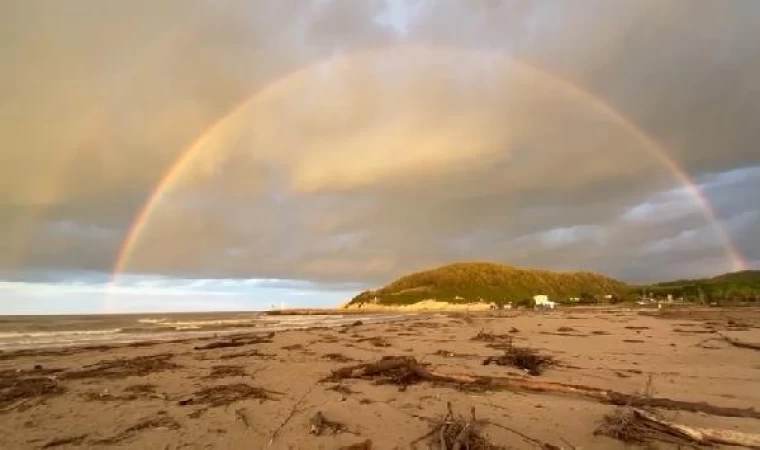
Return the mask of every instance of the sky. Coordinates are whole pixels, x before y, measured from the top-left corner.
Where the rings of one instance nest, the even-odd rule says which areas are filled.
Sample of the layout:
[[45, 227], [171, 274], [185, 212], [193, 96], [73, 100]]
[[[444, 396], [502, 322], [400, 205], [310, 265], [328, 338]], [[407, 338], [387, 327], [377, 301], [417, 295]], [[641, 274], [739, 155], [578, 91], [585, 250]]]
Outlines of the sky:
[[0, 314], [208, 310], [337, 305], [362, 289], [377, 287], [404, 273], [456, 261], [478, 260], [560, 270], [595, 270], [633, 283], [705, 276], [760, 266], [760, 127], [760, 27], [760, 2], [753, 0], [575, 0], [430, 0], [136, 1], [127, 2], [26, 0], [0, 4]]

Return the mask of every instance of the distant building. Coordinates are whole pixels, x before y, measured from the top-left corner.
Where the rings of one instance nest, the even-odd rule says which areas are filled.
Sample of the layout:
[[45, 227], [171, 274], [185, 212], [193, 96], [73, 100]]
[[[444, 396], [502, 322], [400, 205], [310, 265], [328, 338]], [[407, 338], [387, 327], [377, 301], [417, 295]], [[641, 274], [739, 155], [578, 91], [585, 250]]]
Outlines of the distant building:
[[556, 303], [549, 300], [547, 295], [535, 295], [533, 298], [536, 308], [555, 309]]

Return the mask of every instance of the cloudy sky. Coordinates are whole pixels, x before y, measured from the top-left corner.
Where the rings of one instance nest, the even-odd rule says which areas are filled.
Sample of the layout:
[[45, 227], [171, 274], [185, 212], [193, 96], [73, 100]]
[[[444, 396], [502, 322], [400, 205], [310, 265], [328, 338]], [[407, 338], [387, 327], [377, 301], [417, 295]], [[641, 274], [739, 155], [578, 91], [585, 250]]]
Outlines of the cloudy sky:
[[25, 0], [0, 2], [0, 313], [225, 309], [334, 304], [409, 271], [460, 260], [487, 260], [562, 270], [596, 270], [632, 282], [711, 275], [760, 265], [760, 32], [760, 2], [753, 0], [575, 0], [390, 0], [172, 1]]

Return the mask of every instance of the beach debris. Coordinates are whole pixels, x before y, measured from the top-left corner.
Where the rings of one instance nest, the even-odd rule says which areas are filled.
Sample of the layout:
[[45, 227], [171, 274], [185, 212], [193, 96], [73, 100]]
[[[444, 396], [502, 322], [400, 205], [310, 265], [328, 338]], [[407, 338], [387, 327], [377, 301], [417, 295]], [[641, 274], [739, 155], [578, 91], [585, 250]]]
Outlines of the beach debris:
[[534, 349], [526, 347], [519, 347], [512, 345], [511, 339], [504, 350], [504, 354], [499, 356], [492, 356], [487, 358], [483, 361], [483, 365], [494, 364], [504, 366], [512, 366], [526, 371], [529, 375], [538, 376], [548, 367], [556, 364], [556, 360], [550, 355], [543, 355]]
[[476, 419], [474, 406], [471, 410], [469, 419], [454, 415], [452, 408], [451, 403], [447, 401], [447, 413], [441, 420], [435, 421], [431, 429], [428, 433], [412, 442], [412, 447], [415, 448], [416, 444], [422, 441], [427, 441], [430, 448], [441, 450], [460, 450], [464, 449], [479, 450], [501, 450], [507, 448], [490, 443], [487, 438], [483, 436], [480, 430], [482, 423]]
[[142, 376], [150, 374], [179, 368], [180, 366], [170, 361], [174, 355], [168, 353], [164, 354], [160, 354], [119, 359], [101, 361], [95, 364], [86, 366], [80, 370], [68, 372], [61, 375], [62, 378], [69, 379], [102, 378], [123, 378], [133, 376]]
[[323, 335], [320, 339], [312, 342], [312, 344], [315, 343], [324, 343], [331, 344], [335, 343], [340, 342], [340, 339], [332, 335]]
[[34, 357], [36, 358], [54, 356], [61, 356], [98, 351], [107, 351], [117, 347], [114, 345], [107, 346], [103, 345], [96, 346], [93, 345], [89, 346], [78, 346], [65, 348], [49, 349], [24, 349], [8, 351], [0, 351], [0, 361], [16, 359], [22, 357]]
[[258, 350], [254, 349], [248, 351], [224, 354], [218, 356], [213, 358], [205, 358], [208, 359], [216, 359], [225, 360], [238, 358], [245, 357], [251, 357], [263, 359], [272, 359], [276, 356], [267, 353], [263, 353]]
[[750, 448], [760, 448], [760, 435], [727, 430], [692, 427], [669, 421], [651, 412], [637, 408], [628, 407], [617, 409], [614, 413], [606, 415], [594, 434], [608, 436], [632, 444], [640, 444], [650, 441], [660, 441], [680, 445], [725, 445], [742, 446]]
[[760, 343], [754, 343], [746, 342], [734, 339], [727, 336], [719, 333], [719, 336], [725, 341], [735, 347], [756, 350], [760, 350]]
[[344, 446], [339, 447], [338, 450], [372, 450], [372, 441], [369, 439], [365, 439], [367, 440], [361, 442]]
[[209, 407], [214, 407], [225, 406], [240, 401], [249, 399], [270, 400], [276, 400], [274, 395], [280, 393], [242, 383], [235, 383], [233, 384], [217, 385], [204, 388], [199, 391], [194, 393], [192, 397], [180, 400], [178, 404], [182, 406], [191, 405], [206, 405]]
[[291, 409], [286, 417], [275, 429], [272, 433], [269, 441], [269, 445], [272, 445], [278, 434], [290, 421], [300, 410], [307, 397], [308, 397], [316, 386], [316, 384], [309, 387], [299, 398], [293, 405]]
[[[43, 376], [37, 376], [41, 371], [30, 371], [9, 369], [0, 371], [0, 413], [20, 408], [25, 405], [33, 399], [43, 399], [63, 394], [66, 390], [64, 386], [59, 383], [55, 375]], [[56, 369], [48, 369], [51, 371], [59, 371]]]
[[571, 327], [566, 326], [562, 326], [558, 328], [557, 331], [561, 333], [569, 333], [577, 331], [577, 330]]
[[347, 367], [335, 370], [326, 378], [322, 381], [339, 381], [348, 378], [368, 378], [372, 379], [379, 384], [394, 384], [404, 386], [415, 384], [421, 381], [434, 381], [435, 378], [412, 357], [406, 356], [387, 356], [373, 363], [366, 363]]
[[225, 378], [225, 377], [246, 376], [247, 374], [243, 366], [235, 365], [217, 365], [212, 367], [210, 373], [202, 378], [207, 380]]
[[458, 353], [444, 349], [440, 349], [433, 353], [433, 355], [442, 357], [447, 358], [475, 358], [479, 356], [472, 354]]
[[374, 337], [361, 338], [356, 341], [358, 342], [368, 342], [375, 347], [384, 348], [391, 347], [390, 342], [383, 338], [378, 336]]
[[214, 341], [204, 345], [194, 347], [195, 350], [207, 350], [223, 348], [231, 348], [263, 343], [271, 343], [275, 333], [271, 332], [263, 335], [247, 335], [234, 336], [228, 339]]
[[138, 394], [155, 394], [156, 388], [157, 390], [157, 385], [153, 384], [143, 383], [139, 383], [141, 384], [136, 384], [128, 386], [123, 390], [126, 392]]
[[82, 445], [87, 438], [89, 434], [82, 434], [80, 435], [71, 436], [67, 437], [55, 438], [48, 442], [41, 447], [44, 449], [70, 445], [71, 446], [77, 446]]
[[353, 359], [344, 355], [340, 353], [327, 353], [322, 356], [323, 359], [326, 359], [331, 361], [342, 362], [348, 362], [353, 361]]
[[338, 434], [346, 431], [346, 426], [339, 422], [328, 420], [322, 412], [318, 411], [309, 419], [309, 433], [319, 436], [323, 434], [326, 431], [332, 434]]
[[289, 351], [298, 350], [302, 350], [305, 348], [303, 344], [302, 344], [296, 343], [298, 344], [287, 345], [282, 347], [282, 349]]
[[135, 394], [121, 395], [116, 395], [112, 394], [107, 390], [97, 392], [90, 392], [82, 393], [81, 396], [88, 401], [98, 401], [102, 402], [117, 401], [131, 401], [135, 400], [139, 397]]
[[90, 443], [97, 445], [114, 445], [122, 442], [130, 438], [138, 432], [150, 429], [161, 429], [176, 430], [182, 427], [180, 425], [175, 419], [167, 415], [165, 411], [161, 411], [155, 416], [146, 418], [115, 435], [110, 437], [93, 441]]
[[478, 333], [478, 334], [471, 338], [472, 341], [497, 342], [495, 341], [511, 341], [512, 337], [510, 334], [497, 334], [484, 331], [482, 328]]
[[241, 421], [245, 427], [246, 429], [250, 429], [250, 421], [248, 417], [247, 410], [244, 408], [240, 408], [235, 410], [235, 412], [237, 420]]
[[353, 390], [348, 386], [342, 383], [337, 383], [325, 389], [330, 390], [344, 395], [345, 396], [357, 393], [357, 392]]
[[157, 386], [153, 384], [136, 384], [125, 387], [122, 391], [130, 395], [126, 396], [122, 396], [121, 399], [132, 400], [138, 398], [151, 398], [163, 400], [167, 400], [167, 395], [164, 393], [160, 393], [156, 392]]
[[714, 334], [718, 333], [715, 330], [711, 329], [702, 330], [694, 329], [689, 329], [675, 328], [674, 327], [673, 332], [684, 334]]
[[374, 380], [378, 382], [408, 385], [424, 381], [463, 388], [473, 388], [483, 390], [506, 390], [563, 395], [571, 395], [608, 404], [620, 406], [630, 405], [641, 408], [648, 407], [695, 412], [727, 417], [760, 418], [760, 411], [754, 408], [721, 407], [704, 402], [694, 402], [644, 396], [637, 394], [628, 394], [596, 387], [547, 381], [530, 378], [506, 376], [502, 377], [445, 374], [430, 370], [416, 361], [415, 357], [405, 356], [389, 356], [374, 362], [345, 367], [335, 370], [321, 381], [332, 382], [353, 378]]
[[207, 350], [225, 348], [230, 348], [239, 347], [247, 345], [245, 341], [229, 340], [224, 340], [220, 341], [216, 341], [206, 344], [194, 347], [194, 350]]

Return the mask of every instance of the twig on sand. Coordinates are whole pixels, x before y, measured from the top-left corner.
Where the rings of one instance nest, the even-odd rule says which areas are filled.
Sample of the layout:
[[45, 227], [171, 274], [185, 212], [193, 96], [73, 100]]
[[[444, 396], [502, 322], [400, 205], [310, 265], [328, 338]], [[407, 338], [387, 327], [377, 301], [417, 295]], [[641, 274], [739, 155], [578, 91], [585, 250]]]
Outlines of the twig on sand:
[[271, 437], [269, 441], [269, 445], [272, 445], [278, 434], [293, 417], [299, 412], [299, 408], [303, 403], [308, 396], [313, 390], [317, 385], [312, 385], [298, 400], [293, 406], [290, 411], [288, 415], [285, 419], [273, 432]]
[[235, 411], [236, 415], [236, 416], [244, 425], [246, 429], [250, 429], [250, 422], [247, 415], [245, 408], [240, 408]]
[[547, 444], [537, 439], [531, 437], [519, 431], [512, 428], [495, 422], [489, 421], [489, 424], [505, 430], [517, 435], [524, 440], [540, 448], [547, 448]]

